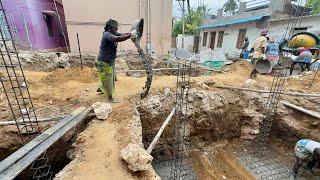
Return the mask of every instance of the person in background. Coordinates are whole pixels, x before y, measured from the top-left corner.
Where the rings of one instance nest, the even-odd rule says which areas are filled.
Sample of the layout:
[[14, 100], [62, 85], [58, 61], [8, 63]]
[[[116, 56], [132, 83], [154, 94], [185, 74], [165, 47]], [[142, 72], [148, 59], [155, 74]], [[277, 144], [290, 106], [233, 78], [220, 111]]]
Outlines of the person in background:
[[307, 163], [305, 169], [312, 173], [313, 173], [313, 168], [317, 166], [316, 165], [320, 163], [320, 143], [312, 140], [306, 139], [301, 139], [303, 140], [299, 140], [296, 144], [294, 150], [296, 157], [296, 161], [293, 168], [293, 173], [294, 171], [293, 177], [296, 178], [299, 170], [301, 166], [305, 163]]
[[248, 37], [245, 37], [245, 40], [241, 49], [242, 49], [240, 57], [242, 59], [244, 57], [244, 53], [248, 52], [249, 41]]
[[261, 36], [254, 41], [253, 46], [253, 57], [252, 62], [254, 66], [253, 71], [251, 73], [250, 77], [252, 78], [256, 77], [257, 72], [255, 68], [255, 65], [257, 61], [264, 58], [265, 56], [265, 52], [267, 44], [267, 39], [266, 37], [268, 33], [268, 31], [267, 29], [263, 29], [260, 34]]
[[279, 58], [279, 43], [275, 42], [275, 39], [271, 37], [266, 47], [266, 55], [267, 61], [268, 59], [271, 63], [273, 67], [274, 66], [278, 64]]
[[299, 47], [298, 50], [299, 55], [297, 57], [293, 56], [291, 58], [293, 61], [290, 68], [290, 75], [292, 75], [294, 68], [297, 63], [299, 64], [302, 70], [301, 72], [305, 71], [306, 68], [309, 72], [310, 70], [311, 63], [312, 59], [312, 55], [313, 56], [309, 48]]
[[129, 38], [137, 36], [137, 32], [135, 30], [130, 33], [118, 33], [118, 22], [110, 19], [106, 23], [102, 37], [99, 53], [96, 63], [96, 67], [98, 72], [100, 82], [100, 86], [97, 91], [102, 93], [108, 96], [108, 100], [113, 103], [117, 103], [118, 101], [114, 99], [113, 94], [115, 90], [115, 62], [117, 51], [117, 46], [118, 42], [121, 42], [129, 39]]

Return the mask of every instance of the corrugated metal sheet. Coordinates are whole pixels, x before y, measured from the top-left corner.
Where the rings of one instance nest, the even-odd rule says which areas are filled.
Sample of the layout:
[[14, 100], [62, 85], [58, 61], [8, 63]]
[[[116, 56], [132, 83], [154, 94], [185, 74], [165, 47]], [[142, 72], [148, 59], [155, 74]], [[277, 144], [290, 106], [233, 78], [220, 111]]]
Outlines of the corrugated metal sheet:
[[260, 16], [256, 16], [245, 18], [239, 19], [227, 21], [225, 21], [213, 24], [209, 24], [201, 26], [200, 25], [200, 29], [207, 28], [212, 28], [225, 27], [223, 26], [238, 24], [250, 22], [260, 20], [264, 17], [268, 16], [270, 15], [258, 15]]

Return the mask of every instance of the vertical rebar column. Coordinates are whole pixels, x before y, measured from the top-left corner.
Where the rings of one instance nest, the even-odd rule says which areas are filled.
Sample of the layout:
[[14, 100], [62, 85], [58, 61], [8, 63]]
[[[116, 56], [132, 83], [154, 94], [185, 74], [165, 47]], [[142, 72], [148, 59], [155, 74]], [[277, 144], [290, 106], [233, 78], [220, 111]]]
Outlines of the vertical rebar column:
[[[2, 0], [0, 0], [0, 9], [3, 13], [4, 18], [4, 22], [5, 22], [3, 26], [7, 26], [8, 33], [4, 33], [2, 28], [0, 28], [0, 41], [4, 47], [0, 49], [0, 71], [2, 71], [1, 68], [5, 71], [1, 77], [0, 75], [0, 82], [6, 96], [8, 105], [12, 115], [12, 117], [16, 123], [17, 130], [21, 136], [22, 143], [25, 143], [29, 141], [38, 133], [40, 133], [38, 126], [37, 115], [36, 116], [34, 105], [31, 98], [28, 86], [21, 63], [19, 57], [18, 53], [12, 34], [11, 30], [3, 4]], [[44, 154], [40, 157], [32, 164], [31, 169], [35, 171], [33, 177], [35, 179], [52, 179], [51, 166], [47, 164], [48, 160], [46, 153], [42, 153]]]
[[268, 139], [272, 124], [272, 122], [276, 113], [281, 93], [282, 93], [286, 77], [287, 71], [287, 69], [282, 69], [284, 70], [279, 70], [274, 76], [272, 84], [270, 88], [270, 93], [268, 99], [268, 100], [265, 106], [266, 112], [265, 118], [263, 119], [259, 129], [259, 133], [256, 139], [257, 144], [266, 144], [266, 143]]
[[187, 137], [188, 137], [186, 128], [187, 122], [187, 116], [188, 100], [190, 80], [191, 68], [191, 64], [185, 62], [182, 66], [178, 68], [177, 75], [176, 103], [177, 107], [176, 112], [176, 120], [174, 126], [173, 139], [173, 159], [171, 163], [171, 172], [170, 179], [175, 180], [191, 180], [196, 179], [196, 176], [189, 161], [188, 150], [189, 150]]
[[2, 25], [7, 27], [8, 33], [4, 33], [2, 27], [0, 30], [0, 34], [1, 42], [3, 46], [0, 51], [1, 65], [6, 74], [1, 79], [1, 84], [3, 88], [7, 98], [7, 102], [10, 108], [12, 114], [12, 118], [16, 121], [17, 128], [19, 133], [34, 134], [37, 130], [38, 123], [37, 121], [37, 117], [35, 113], [34, 106], [30, 95], [28, 86], [24, 74], [14, 40], [12, 38], [11, 28], [9, 26], [5, 11], [3, 7], [2, 1], [0, 1], [0, 8], [3, 13], [4, 17], [4, 22], [6, 22]]

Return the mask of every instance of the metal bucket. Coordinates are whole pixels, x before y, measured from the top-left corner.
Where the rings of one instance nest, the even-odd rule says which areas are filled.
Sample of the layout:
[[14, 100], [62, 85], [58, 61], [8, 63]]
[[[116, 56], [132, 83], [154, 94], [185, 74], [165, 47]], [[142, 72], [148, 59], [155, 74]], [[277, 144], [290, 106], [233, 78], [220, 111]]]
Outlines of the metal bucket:
[[140, 19], [134, 22], [134, 24], [132, 26], [131, 31], [134, 30], [136, 30], [138, 34], [137, 38], [131, 38], [131, 39], [135, 44], [139, 45], [140, 43], [141, 38], [143, 34], [144, 26], [144, 19], [142, 19], [144, 18]]
[[255, 68], [257, 72], [264, 74], [265, 73], [270, 73], [272, 70], [272, 66], [271, 62], [266, 59], [259, 59], [255, 64]]

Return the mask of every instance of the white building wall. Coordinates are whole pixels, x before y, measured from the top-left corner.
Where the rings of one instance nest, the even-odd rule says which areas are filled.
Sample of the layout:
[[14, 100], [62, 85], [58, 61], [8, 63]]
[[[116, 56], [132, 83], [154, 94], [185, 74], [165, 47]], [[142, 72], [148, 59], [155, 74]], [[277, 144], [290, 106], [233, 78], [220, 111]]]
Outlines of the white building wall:
[[[202, 30], [200, 34], [201, 38], [201, 45], [200, 43], [201, 50], [203, 50], [210, 47], [210, 43], [211, 37], [209, 32], [216, 31], [216, 38], [214, 51], [222, 51], [226, 53], [234, 52], [238, 52], [239, 51], [236, 46], [237, 46], [237, 43], [240, 29], [247, 29], [247, 31], [246, 35], [249, 39], [250, 45], [249, 44], [250, 49], [253, 42], [259, 35], [260, 29], [257, 28], [257, 24], [254, 22], [252, 23], [248, 23], [244, 24], [234, 25], [226, 27], [208, 29]], [[219, 31], [224, 31], [224, 36], [222, 46], [221, 48], [217, 47], [218, 43]], [[206, 47], [202, 46], [203, 44], [203, 36], [204, 32], [208, 32], [209, 33], [207, 41], [207, 45]]]
[[[180, 34], [176, 39], [177, 49], [183, 49], [190, 52], [193, 52], [194, 42], [194, 36], [185, 36], [184, 39], [182, 34]], [[184, 44], [183, 46], [181, 45]]]
[[[240, 51], [236, 47], [239, 34], [239, 29], [247, 29], [246, 35], [249, 39], [249, 49], [251, 49], [253, 42], [256, 38], [260, 36], [260, 30], [256, 22], [251, 22], [253, 23], [248, 23], [218, 28], [205, 29], [201, 31], [200, 36], [200, 50], [206, 49], [210, 47], [210, 42], [211, 38], [210, 36], [210, 32], [215, 31], [217, 32], [214, 52], [218, 52], [224, 51], [222, 52], [232, 54]], [[284, 20], [275, 20], [277, 21], [271, 20], [269, 27], [269, 32], [268, 36], [276, 39], [274, 40], [279, 40], [283, 38], [286, 33], [286, 31], [289, 36], [297, 32], [293, 32], [294, 28], [302, 27], [308, 27], [307, 31], [320, 35], [320, 16], [309, 16], [294, 22], [296, 22], [294, 27], [292, 27], [293, 21], [288, 19]], [[217, 48], [218, 40], [218, 36], [220, 30], [225, 32], [223, 43], [221, 48]], [[208, 32], [207, 45], [202, 47], [203, 41], [203, 36], [204, 32]], [[287, 32], [288, 23], [290, 20], [290, 28]]]
[[269, 35], [270, 37], [274, 37], [276, 40], [279, 39], [283, 38], [285, 35], [285, 34], [290, 35], [294, 34], [293, 29], [299, 27], [308, 27], [307, 32], [311, 32], [319, 35], [320, 33], [320, 16], [312, 16], [308, 17], [304, 17], [301, 21], [301, 19], [297, 21], [295, 20], [297, 22], [293, 28], [291, 28], [294, 20], [292, 20], [290, 21], [289, 30], [287, 31], [289, 20], [283, 20], [271, 21], [270, 23], [269, 32], [270, 30]]

